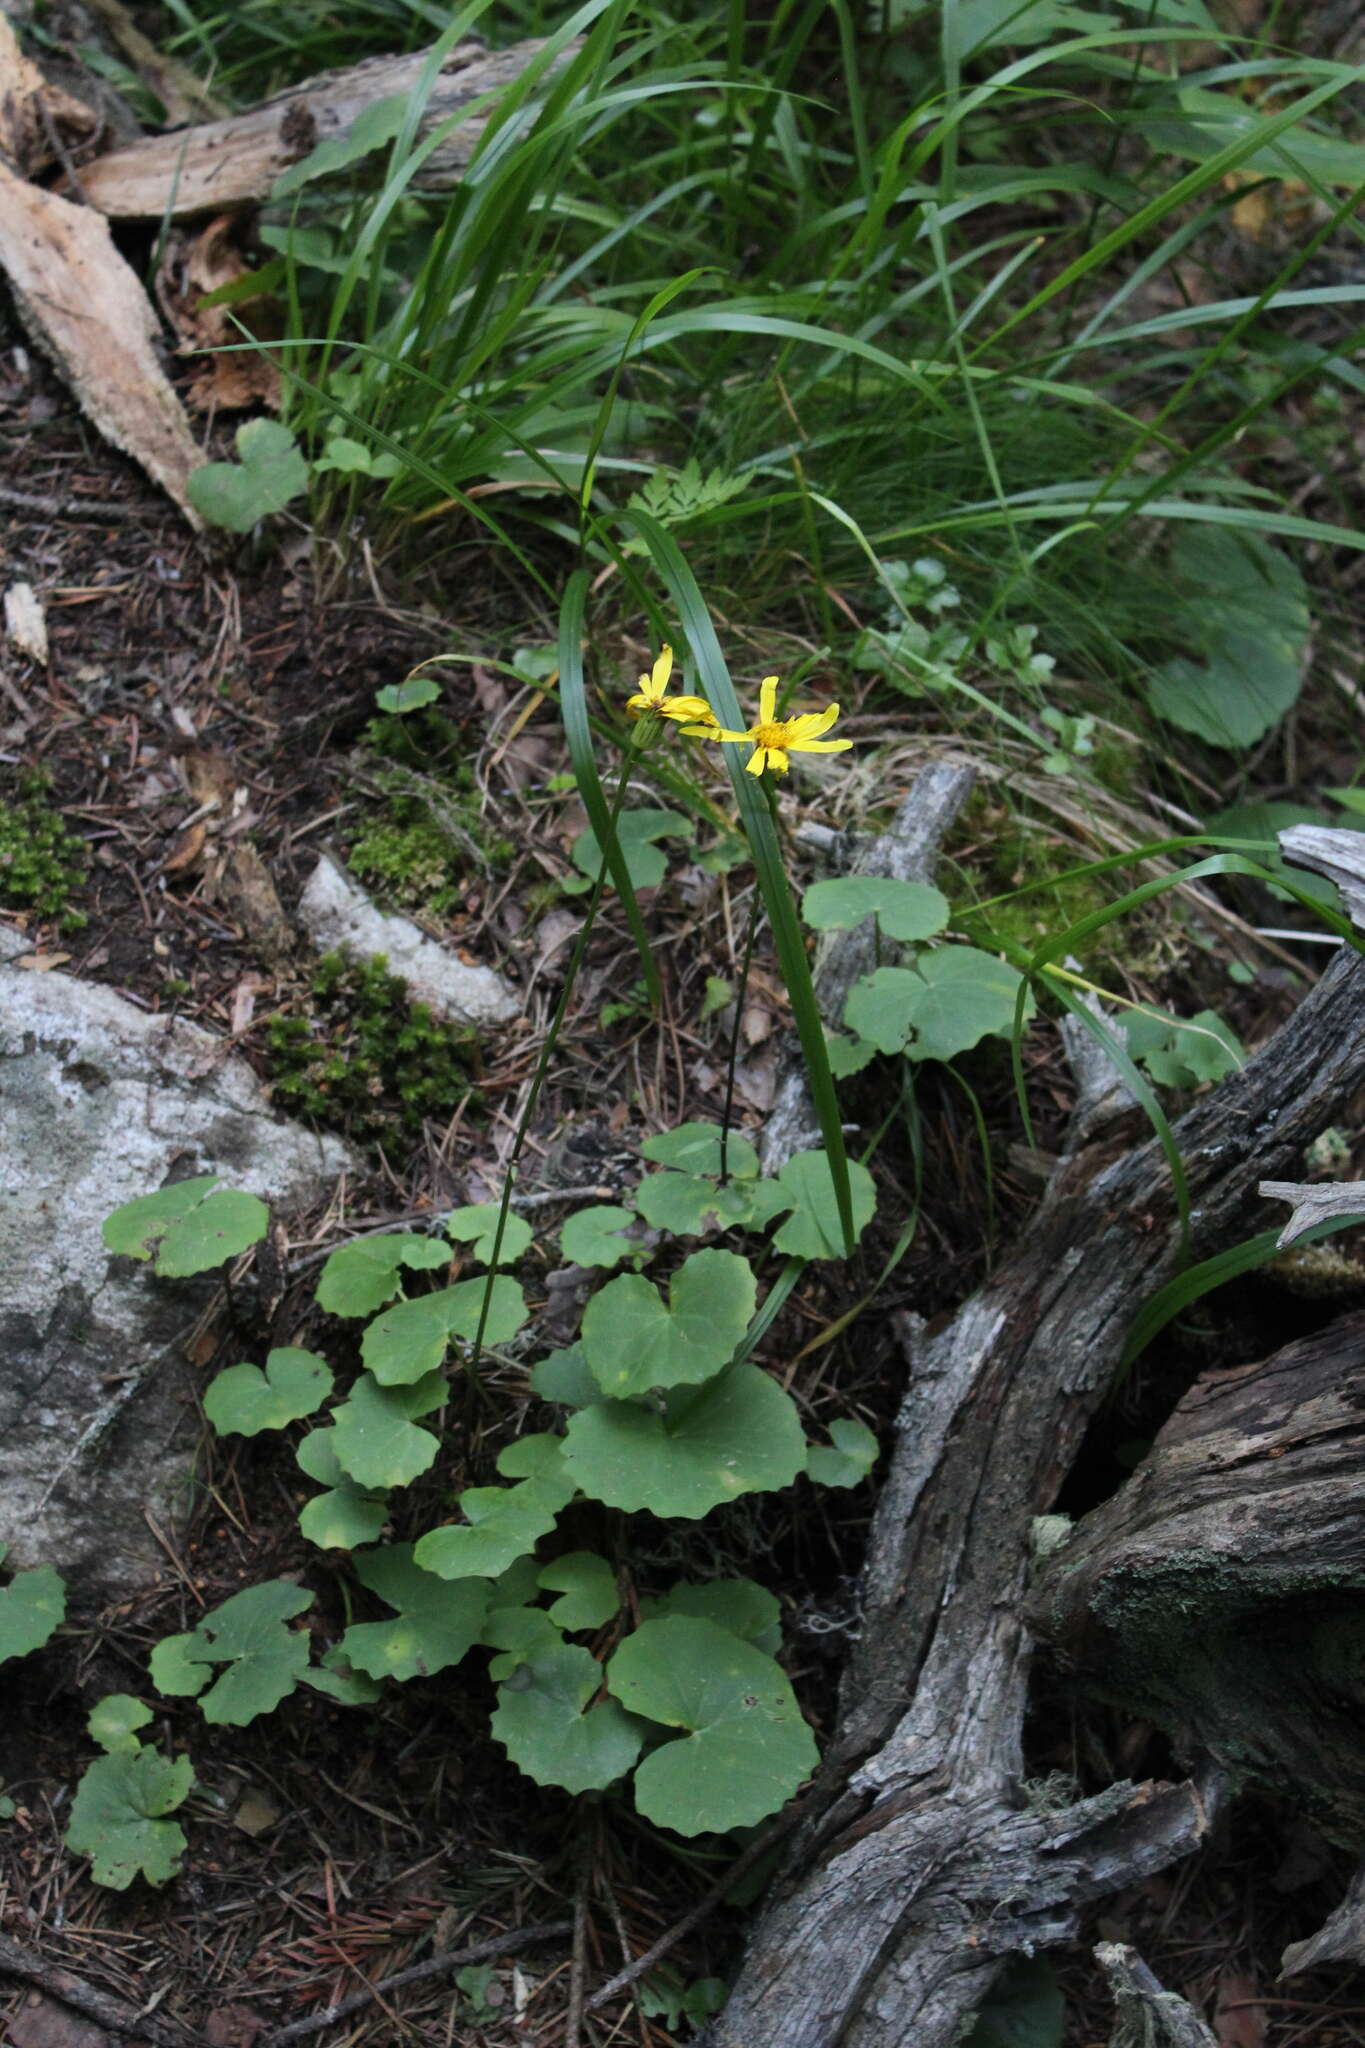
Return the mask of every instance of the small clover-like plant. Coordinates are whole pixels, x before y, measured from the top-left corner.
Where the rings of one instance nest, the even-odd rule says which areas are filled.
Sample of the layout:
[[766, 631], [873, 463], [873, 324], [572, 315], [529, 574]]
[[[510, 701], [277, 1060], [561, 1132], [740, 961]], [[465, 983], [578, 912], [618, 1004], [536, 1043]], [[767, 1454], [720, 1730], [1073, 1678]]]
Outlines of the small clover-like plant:
[[1188, 1089], [1207, 1082], [1215, 1082], [1238, 1070], [1245, 1060], [1245, 1049], [1229, 1025], [1213, 1010], [1202, 1010], [1187, 1022], [1159, 1017], [1146, 1011], [1131, 1010], [1124, 1013], [1123, 1024], [1128, 1049], [1159, 1085]]
[[386, 1306], [402, 1291], [402, 1269], [437, 1270], [450, 1266], [450, 1249], [440, 1240], [410, 1233], [386, 1233], [355, 1240], [332, 1251], [323, 1267], [316, 1294], [319, 1306], [333, 1315], [350, 1318], [371, 1315]]
[[[656, 842], [667, 837], [693, 838], [693, 823], [680, 813], [664, 809], [646, 808], [623, 811], [616, 823], [616, 833], [633, 889], [654, 888], [665, 878], [667, 857]], [[576, 838], [570, 852], [579, 874], [563, 879], [561, 886], [567, 894], [582, 894], [594, 885], [603, 858], [595, 832], [590, 827]]]
[[155, 1272], [162, 1277], [190, 1277], [237, 1256], [265, 1236], [270, 1220], [266, 1204], [246, 1192], [222, 1188], [213, 1174], [173, 1184], [120, 1206], [105, 1220], [101, 1235], [108, 1250], [145, 1262], [155, 1256]]
[[76, 1791], [65, 1839], [70, 1849], [90, 1857], [93, 1881], [109, 1889], [126, 1890], [139, 1874], [156, 1886], [176, 1876], [187, 1842], [181, 1826], [167, 1817], [183, 1804], [193, 1785], [193, 1768], [189, 1757], [168, 1758], [140, 1741], [137, 1731], [153, 1718], [145, 1704], [128, 1695], [110, 1695], [97, 1704], [87, 1721], [92, 1738], [107, 1752], [88, 1766]]
[[636, 1222], [635, 1210], [616, 1204], [597, 1204], [577, 1211], [566, 1220], [561, 1231], [561, 1250], [565, 1259], [580, 1266], [612, 1269], [628, 1258], [644, 1256], [644, 1248], [626, 1235]]
[[[0, 1664], [32, 1653], [48, 1642], [65, 1617], [65, 1582], [52, 1566], [42, 1565], [15, 1574], [8, 1586], [0, 1590]], [[0, 1542], [0, 1566], [8, 1553], [8, 1545]]]
[[[485, 1264], [492, 1264], [500, 1206], [496, 1203], [470, 1204], [453, 1211], [445, 1218], [444, 1229], [454, 1242], [470, 1245], [473, 1257]], [[530, 1247], [533, 1233], [528, 1221], [512, 1212], [507, 1215], [497, 1262], [503, 1266], [516, 1263]]]
[[207, 523], [238, 533], [250, 532], [263, 517], [282, 510], [308, 488], [309, 467], [290, 430], [277, 420], [256, 419], [239, 428], [236, 435], [237, 462], [210, 462], [191, 472], [187, 487], [191, 504]]

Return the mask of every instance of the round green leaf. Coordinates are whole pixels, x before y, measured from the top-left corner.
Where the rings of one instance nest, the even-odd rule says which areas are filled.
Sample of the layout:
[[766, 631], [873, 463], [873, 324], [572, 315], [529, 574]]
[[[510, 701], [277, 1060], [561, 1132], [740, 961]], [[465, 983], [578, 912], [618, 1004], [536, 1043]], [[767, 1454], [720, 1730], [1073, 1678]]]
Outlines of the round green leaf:
[[[718, 1177], [722, 1170], [722, 1126], [710, 1122], [694, 1121], [646, 1139], [641, 1146], [641, 1155], [654, 1163], [687, 1173]], [[751, 1142], [732, 1129], [726, 1150], [729, 1177], [741, 1179], [755, 1176], [759, 1169], [758, 1156]]]
[[659, 1516], [698, 1519], [719, 1504], [747, 1492], [777, 1489], [788, 1484], [805, 1465], [806, 1447], [796, 1407], [790, 1396], [758, 1368], [742, 1363], [698, 1390], [678, 1390], [666, 1398], [663, 1413], [629, 1402], [611, 1401], [577, 1412], [569, 1422], [564, 1442], [564, 1464], [573, 1481], [588, 1495], [629, 1512], [647, 1509]]
[[667, 1306], [654, 1285], [639, 1275], [619, 1276], [596, 1294], [584, 1314], [582, 1349], [595, 1379], [604, 1392], [616, 1397], [645, 1393], [652, 1388], [701, 1383], [721, 1370], [733, 1355], [755, 1310], [756, 1284], [748, 1261], [731, 1251], [710, 1249], [693, 1254], [672, 1278]]
[[709, 1178], [677, 1171], [662, 1171], [643, 1178], [634, 1193], [638, 1210], [650, 1225], [677, 1235], [698, 1235], [712, 1228], [722, 1229], [741, 1225], [749, 1219], [751, 1182], [731, 1183], [722, 1188]]
[[446, 1525], [430, 1531], [416, 1544], [415, 1559], [422, 1568], [445, 1579], [499, 1576], [547, 1534], [576, 1490], [576, 1482], [567, 1474], [558, 1440], [547, 1435], [522, 1440], [503, 1453], [498, 1462], [503, 1472], [527, 1471], [521, 1485], [466, 1489], [458, 1499], [467, 1523]]
[[322, 1693], [340, 1705], [374, 1705], [382, 1696], [382, 1686], [376, 1680], [354, 1670], [341, 1653], [338, 1645], [324, 1653], [321, 1662], [300, 1674], [301, 1682]]
[[615, 1573], [605, 1559], [591, 1552], [571, 1552], [555, 1560], [539, 1573], [540, 1589], [559, 1592], [561, 1596], [548, 1610], [549, 1619], [560, 1630], [570, 1632], [600, 1628], [617, 1613], [620, 1602]]
[[875, 1463], [879, 1448], [876, 1436], [866, 1425], [854, 1418], [839, 1418], [830, 1424], [831, 1447], [811, 1446], [807, 1458], [807, 1472], [811, 1479], [826, 1486], [849, 1487], [859, 1484]]
[[312, 1430], [297, 1447], [296, 1460], [302, 1470], [329, 1489], [306, 1504], [299, 1516], [299, 1526], [305, 1537], [319, 1547], [354, 1548], [376, 1541], [388, 1516], [387, 1498], [362, 1489], [343, 1472], [333, 1444], [334, 1431], [330, 1427]]
[[200, 1693], [210, 1681], [212, 1670], [195, 1632], [181, 1632], [161, 1639], [153, 1648], [149, 1658], [149, 1669], [152, 1681], [158, 1691], [166, 1697], [192, 1697]]
[[369, 1316], [385, 1306], [399, 1290], [401, 1267], [434, 1270], [450, 1265], [450, 1252], [444, 1240], [411, 1233], [390, 1233], [352, 1241], [332, 1252], [323, 1267], [316, 1294], [319, 1306], [330, 1313], [346, 1317]]
[[884, 934], [895, 941], [926, 940], [944, 929], [950, 919], [950, 905], [940, 891], [929, 885], [879, 876], [855, 874], [814, 883], [806, 889], [802, 902], [802, 918], [814, 929], [852, 929], [875, 915]]
[[0, 1590], [0, 1664], [35, 1651], [49, 1640], [65, 1617], [65, 1583], [52, 1566], [44, 1565], [17, 1573], [7, 1588]]
[[837, 1079], [846, 1078], [865, 1069], [878, 1052], [877, 1046], [869, 1041], [840, 1032], [832, 1032], [827, 1028], [825, 1032], [826, 1049], [832, 1076]]
[[[558, 1645], [562, 1640], [561, 1634], [544, 1609], [525, 1605], [497, 1605], [490, 1608], [480, 1641], [501, 1653], [490, 1660], [489, 1672], [494, 1682], [509, 1677], [519, 1666], [544, 1650]], [[535, 1568], [535, 1559], [526, 1559], [526, 1563]]]
[[418, 1426], [416, 1419], [443, 1405], [449, 1391], [443, 1375], [435, 1371], [412, 1385], [382, 1387], [368, 1371], [357, 1379], [347, 1401], [334, 1410], [332, 1446], [345, 1474], [364, 1488], [382, 1488], [408, 1484], [431, 1466], [439, 1448], [436, 1437]]
[[[911, 1059], [950, 1059], [990, 1034], [1008, 1037], [1013, 1031], [1016, 1000], [1022, 978], [1017, 970], [988, 953], [969, 946], [946, 946], [921, 954], [914, 968], [882, 968], [860, 979], [849, 993], [844, 1016], [850, 1028], [889, 1054], [904, 1049]], [[1034, 1013], [1031, 993], [1025, 1000], [1025, 1017]]]
[[[491, 1263], [500, 1203], [465, 1205], [446, 1216], [444, 1227], [451, 1240], [470, 1244], [473, 1257], [485, 1264]], [[499, 1265], [512, 1265], [522, 1257], [533, 1241], [532, 1228], [525, 1218], [509, 1210], [498, 1259]]]
[[240, 1727], [275, 1708], [291, 1692], [310, 1659], [308, 1633], [291, 1631], [285, 1624], [312, 1604], [311, 1592], [284, 1581], [268, 1581], [240, 1592], [200, 1621], [193, 1632], [193, 1648], [185, 1653], [195, 1661], [227, 1665], [200, 1702], [206, 1720]]
[[[842, 1258], [845, 1254], [833, 1180], [825, 1151], [813, 1150], [795, 1154], [781, 1169], [774, 1184], [764, 1183], [765, 1204], [770, 1213], [791, 1212], [773, 1239], [775, 1247], [788, 1255], [811, 1259]], [[859, 1161], [848, 1160], [848, 1169], [855, 1239], [859, 1238], [876, 1209], [876, 1193], [870, 1172]]]
[[353, 1562], [361, 1582], [398, 1613], [388, 1621], [352, 1624], [340, 1640], [340, 1653], [352, 1666], [374, 1678], [391, 1677], [401, 1681], [428, 1676], [459, 1662], [480, 1637], [489, 1605], [490, 1587], [478, 1581], [453, 1584], [417, 1566], [412, 1544], [402, 1544], [360, 1554]]
[[281, 510], [307, 489], [309, 469], [289, 429], [277, 420], [254, 419], [239, 429], [235, 438], [239, 462], [210, 462], [191, 472], [187, 486], [190, 502], [206, 523], [239, 533], [249, 532], [264, 516]]
[[217, 1374], [202, 1397], [206, 1416], [220, 1435], [235, 1433], [250, 1437], [266, 1430], [278, 1430], [318, 1409], [332, 1391], [333, 1377], [325, 1362], [309, 1351], [285, 1346], [268, 1353], [264, 1372], [254, 1364], [242, 1363]]
[[[616, 832], [631, 884], [637, 890], [658, 886], [666, 871], [666, 855], [654, 842], [666, 836], [695, 837], [693, 823], [683, 814], [658, 808], [643, 808], [621, 812], [616, 822]], [[595, 882], [602, 864], [600, 843], [590, 827], [576, 838], [571, 849], [572, 858], [583, 879], [572, 878], [563, 885], [570, 893], [581, 892]]]
[[[487, 1280], [481, 1276], [432, 1293], [399, 1302], [375, 1318], [366, 1331], [361, 1345], [364, 1363], [380, 1383], [389, 1386], [415, 1382], [441, 1365], [451, 1335], [471, 1342], [477, 1332]], [[516, 1281], [501, 1275], [493, 1279], [490, 1309], [484, 1335], [487, 1343], [500, 1345], [511, 1340], [527, 1319], [524, 1293]]]
[[583, 1267], [613, 1268], [639, 1248], [621, 1234], [636, 1221], [634, 1211], [615, 1205], [595, 1205], [573, 1213], [563, 1224], [561, 1232], [561, 1250], [565, 1259]]
[[607, 1668], [611, 1693], [634, 1712], [689, 1733], [654, 1750], [636, 1770], [636, 1805], [648, 1819], [688, 1836], [755, 1824], [778, 1809], [816, 1767], [819, 1754], [785, 1674], [771, 1658], [707, 1620], [677, 1616], [646, 1622], [620, 1647]]
[[[1017, 998], [1023, 978], [1016, 969], [988, 953], [966, 946], [951, 946], [922, 955], [916, 966], [928, 989], [916, 1006], [913, 1018], [914, 1039], [909, 1049], [910, 1058], [947, 1060], [977, 1044], [986, 1035], [1012, 1036]], [[1031, 993], [1026, 995], [1023, 1014], [1026, 1019], [1034, 1014], [1035, 1005]]]
[[[390, 715], [403, 715], [437, 701], [440, 695], [440, 687], [433, 679], [425, 677], [410, 677], [398, 684], [385, 686], [376, 692], [375, 702], [380, 711]], [[370, 473], [372, 460], [368, 449], [346, 437], [340, 437], [327, 443], [327, 453], [335, 467]], [[343, 460], [341, 453], [343, 449], [347, 452]]]
[[641, 1602], [641, 1612], [645, 1619], [660, 1619], [673, 1614], [706, 1620], [772, 1655], [781, 1645], [780, 1607], [775, 1595], [748, 1578], [738, 1577], [693, 1584], [678, 1582], [662, 1598]]
[[603, 1669], [585, 1648], [561, 1643], [539, 1650], [500, 1686], [490, 1729], [515, 1764], [538, 1784], [559, 1786], [572, 1793], [604, 1789], [631, 1768], [639, 1754], [645, 1731], [641, 1723], [611, 1700], [588, 1706], [603, 1681]]
[[576, 1408], [597, 1404], [605, 1398], [588, 1368], [579, 1343], [553, 1351], [533, 1368], [530, 1377], [531, 1387], [542, 1400]]
[[147, 1725], [153, 1718], [152, 1710], [136, 1697], [126, 1694], [110, 1694], [100, 1700], [88, 1715], [87, 1724], [92, 1739], [106, 1752], [135, 1751], [141, 1746], [137, 1730]]
[[165, 1277], [188, 1277], [234, 1258], [265, 1235], [269, 1224], [268, 1208], [257, 1198], [241, 1191], [218, 1188], [215, 1175], [176, 1184], [121, 1206], [106, 1219], [102, 1229], [103, 1240], [110, 1251], [145, 1260], [160, 1243], [155, 1270]]
[[73, 1801], [66, 1839], [69, 1848], [92, 1859], [92, 1875], [97, 1884], [124, 1891], [139, 1873], [153, 1884], [163, 1884], [176, 1875], [187, 1842], [180, 1825], [163, 1817], [183, 1803], [193, 1785], [193, 1770], [188, 1756], [169, 1760], [148, 1746], [101, 1756], [87, 1768]]

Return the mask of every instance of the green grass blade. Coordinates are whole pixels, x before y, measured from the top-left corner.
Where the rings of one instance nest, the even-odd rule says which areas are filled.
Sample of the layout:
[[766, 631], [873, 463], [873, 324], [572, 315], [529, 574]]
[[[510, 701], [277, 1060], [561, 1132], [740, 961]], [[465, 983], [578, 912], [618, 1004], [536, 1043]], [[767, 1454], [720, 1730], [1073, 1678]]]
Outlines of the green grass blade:
[[582, 645], [588, 573], [579, 569], [570, 576], [560, 606], [558, 652], [561, 714], [578, 790], [621, 901], [637, 950], [651, 1006], [657, 1010], [661, 1001], [661, 988], [653, 951], [618, 838], [611, 825], [609, 808], [597, 771], [582, 662]]
[[[831, 1170], [847, 1252], [851, 1255], [854, 1245], [851, 1196], [840, 1109], [828, 1061], [823, 1028], [812, 985], [804, 938], [791, 894], [778, 835], [764, 789], [746, 772], [738, 749], [725, 747], [722, 752], [745, 828], [807, 1070], [807, 1079]], [[670, 534], [643, 511], [631, 508], [626, 515], [638, 530], [673, 600], [695, 663], [697, 681], [723, 725], [740, 730], [750, 722], [739, 704], [714, 627], [692, 572]]]

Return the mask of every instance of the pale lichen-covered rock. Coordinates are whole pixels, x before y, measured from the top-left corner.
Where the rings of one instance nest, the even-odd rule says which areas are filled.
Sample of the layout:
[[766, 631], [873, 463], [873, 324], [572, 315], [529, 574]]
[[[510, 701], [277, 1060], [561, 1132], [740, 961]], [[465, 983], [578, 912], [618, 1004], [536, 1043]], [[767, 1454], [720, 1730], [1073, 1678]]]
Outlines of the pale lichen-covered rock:
[[521, 1013], [521, 1000], [509, 984], [492, 968], [465, 963], [446, 947], [422, 933], [408, 918], [382, 913], [330, 855], [323, 855], [299, 903], [299, 919], [321, 950], [343, 950], [363, 959], [384, 956], [390, 972], [406, 982], [412, 995], [443, 1021], [481, 1028], [508, 1023]]
[[[173, 1180], [209, 1172], [281, 1206], [312, 1196], [352, 1162], [343, 1144], [275, 1118], [257, 1077], [213, 1036], [185, 1022], [147, 1014], [108, 988], [20, 965], [29, 942], [7, 930], [0, 941], [0, 1068], [0, 1540], [10, 1543], [10, 1567], [49, 1562], [66, 1576], [72, 1597], [85, 1600], [123, 1593], [153, 1579], [165, 1562], [146, 1516], [172, 1531], [186, 1504], [196, 1420], [177, 1337], [193, 1323], [210, 1284], [158, 1280], [147, 1267], [109, 1256], [100, 1237], [103, 1218], [118, 1205]], [[121, 1378], [153, 1366], [105, 1436], [77, 1448]]]

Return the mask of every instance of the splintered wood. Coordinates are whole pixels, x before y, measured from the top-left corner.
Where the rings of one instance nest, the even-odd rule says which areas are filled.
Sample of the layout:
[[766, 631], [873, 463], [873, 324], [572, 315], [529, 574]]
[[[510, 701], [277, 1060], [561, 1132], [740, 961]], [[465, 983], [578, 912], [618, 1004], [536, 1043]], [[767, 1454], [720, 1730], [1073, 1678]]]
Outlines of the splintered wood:
[[156, 321], [140, 282], [114, 246], [107, 221], [100, 214], [26, 182], [0, 162], [0, 262], [7, 274], [19, 314], [32, 339], [50, 354], [89, 418], [104, 437], [133, 457], [167, 491], [193, 527], [201, 524], [187, 496], [188, 477], [203, 459], [181, 405], [155, 354]]
[[[280, 175], [324, 142], [346, 138], [360, 115], [383, 100], [419, 93], [431, 54], [425, 51], [403, 56], [375, 58], [344, 71], [323, 74], [239, 116], [148, 139], [104, 155], [81, 169], [81, 183], [91, 203], [113, 218], [183, 218], [266, 199]], [[534, 38], [494, 53], [475, 43], [456, 45], [447, 55], [434, 79], [419, 125], [418, 140], [425, 143], [439, 129], [449, 129], [422, 162], [419, 184], [428, 190], [457, 184], [493, 109], [487, 97], [516, 80], [544, 45]]]

